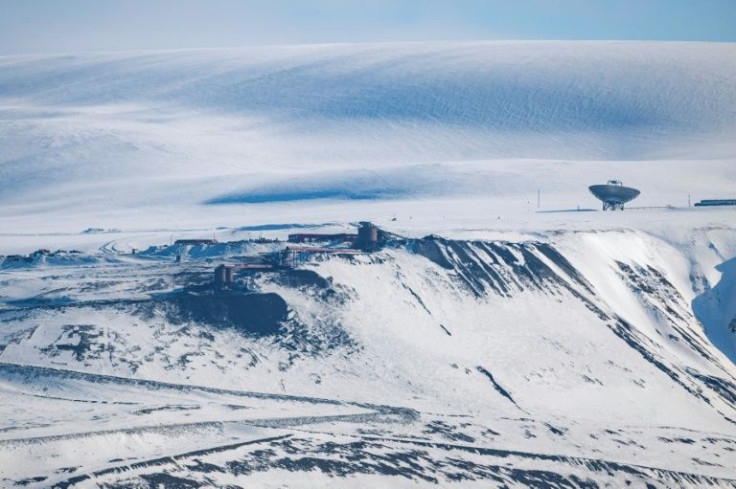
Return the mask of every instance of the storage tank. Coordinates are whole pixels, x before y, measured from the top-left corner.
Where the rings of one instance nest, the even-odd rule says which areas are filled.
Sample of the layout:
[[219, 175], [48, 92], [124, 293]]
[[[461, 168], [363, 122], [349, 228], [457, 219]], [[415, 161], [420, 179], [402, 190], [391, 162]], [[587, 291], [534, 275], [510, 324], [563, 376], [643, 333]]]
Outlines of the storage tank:
[[215, 287], [219, 289], [219, 288], [223, 288], [226, 284], [227, 280], [227, 267], [224, 265], [220, 265], [215, 268], [214, 276], [215, 282]]
[[366, 250], [372, 250], [377, 247], [378, 237], [378, 228], [370, 222], [361, 222], [358, 232], [358, 238], [356, 243], [357, 247]]

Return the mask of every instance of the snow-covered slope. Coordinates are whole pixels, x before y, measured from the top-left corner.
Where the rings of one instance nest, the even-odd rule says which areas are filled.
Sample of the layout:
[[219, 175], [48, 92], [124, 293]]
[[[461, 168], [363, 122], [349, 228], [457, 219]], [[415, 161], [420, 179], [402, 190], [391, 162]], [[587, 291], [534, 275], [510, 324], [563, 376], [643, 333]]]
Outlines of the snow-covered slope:
[[4, 291], [0, 343], [0, 388], [5, 391], [0, 449], [4, 459], [20, 461], [4, 468], [3, 480], [35, 485], [92, 483], [120, 487], [161, 483], [215, 486], [274, 483], [297, 487], [474, 481], [512, 487], [594, 487], [599, 484], [673, 487], [734, 487], [732, 453], [736, 444], [736, 371], [727, 351], [714, 347], [690, 306], [724, 285], [699, 272], [721, 253], [732, 253], [734, 227], [697, 229], [698, 243], [667, 241], [639, 231], [568, 232], [537, 236], [533, 241], [452, 240], [436, 237], [400, 241], [379, 252], [347, 258], [317, 256], [297, 268], [260, 273], [246, 281], [247, 291], [212, 292], [213, 259], [233, 262], [282, 245], [249, 243], [153, 248], [134, 255], [109, 250], [101, 256], [51, 254], [3, 262]]
[[[276, 47], [250, 49], [0, 57], [0, 434], [0, 485], [12, 487], [411, 487], [455, 484], [470, 487], [734, 487], [736, 440], [736, 208], [690, 208], [688, 199], [736, 197], [736, 48], [733, 44], [647, 43], [490, 42]], [[256, 273], [230, 292], [212, 288], [215, 265], [258, 262], [284, 249], [291, 231], [350, 233], [360, 220], [370, 220], [393, 234], [384, 249], [348, 257], [316, 254], [294, 268]], [[601, 212], [586, 186], [619, 178], [643, 192], [626, 212]], [[214, 238], [217, 245], [176, 245], [174, 238]]]
[[[26, 230], [29, 222], [50, 231], [76, 231], [93, 226], [135, 227], [142, 209], [159, 228], [175, 221], [180, 228], [218, 219], [220, 224], [242, 224], [242, 210], [228, 206], [202, 206], [226, 202], [261, 203], [271, 216], [281, 203], [315, 199], [407, 200], [479, 196], [495, 207], [511, 200], [527, 202], [543, 187], [547, 209], [596, 206], [586, 186], [615, 176], [642, 189], [642, 205], [685, 204], [690, 193], [694, 199], [732, 195], [736, 125], [736, 49], [733, 44], [590, 42], [488, 42], [280, 47], [220, 50], [0, 57], [0, 214], [5, 232]], [[324, 210], [326, 220], [341, 220], [335, 207]], [[631, 160], [648, 164], [617, 165]]]

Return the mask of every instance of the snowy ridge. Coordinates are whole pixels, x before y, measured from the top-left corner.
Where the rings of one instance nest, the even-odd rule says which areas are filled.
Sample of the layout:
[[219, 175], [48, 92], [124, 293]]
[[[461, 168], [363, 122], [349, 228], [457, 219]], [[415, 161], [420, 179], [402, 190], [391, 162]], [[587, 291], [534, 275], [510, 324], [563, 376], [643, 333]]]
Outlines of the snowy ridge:
[[[176, 264], [165, 250], [137, 258], [121, 253], [118, 260], [103, 259], [91, 274], [87, 257], [80, 257], [79, 265], [13, 267], [2, 272], [15, 297], [3, 297], [0, 388], [13, 394], [0, 440], [2, 453], [37, 460], [32, 469], [21, 463], [5, 479], [43, 488], [51, 484], [71, 487], [92, 482], [108, 487], [159, 483], [222, 486], [247, 480], [258, 485], [273, 476], [298, 488], [316, 484], [342, 486], [347, 481], [435, 484], [461, 481], [521, 487], [534, 483], [554, 487], [595, 487], [599, 485], [734, 487], [729, 459], [736, 446], [736, 371], [727, 354], [715, 348], [688, 304], [718, 287], [719, 279], [702, 277], [703, 290], [693, 290], [690, 272], [728, 250], [730, 229], [701, 229], [708, 239], [691, 248], [637, 231], [556, 233], [533, 241], [453, 240], [431, 236], [371, 254], [350, 258], [318, 257], [295, 270], [259, 274], [247, 280], [248, 292], [220, 295], [211, 292], [212, 257], [238, 262], [249, 247], [222, 244], [190, 248], [187, 261]], [[48, 453], [85, 455], [50, 463]], [[93, 455], [86, 446], [123, 447]], [[25, 414], [14, 410], [15, 401], [34, 407]], [[174, 442], [184, 436], [187, 447]]]

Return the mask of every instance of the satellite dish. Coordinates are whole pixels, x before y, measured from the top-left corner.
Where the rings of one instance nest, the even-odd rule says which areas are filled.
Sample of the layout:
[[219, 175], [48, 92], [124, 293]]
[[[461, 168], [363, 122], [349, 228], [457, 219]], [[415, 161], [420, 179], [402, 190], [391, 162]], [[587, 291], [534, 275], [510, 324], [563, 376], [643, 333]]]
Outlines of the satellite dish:
[[607, 184], [593, 185], [589, 187], [590, 192], [603, 203], [603, 210], [623, 210], [625, 204], [636, 198], [641, 192], [637, 189], [623, 186], [622, 182], [618, 180], [609, 180]]

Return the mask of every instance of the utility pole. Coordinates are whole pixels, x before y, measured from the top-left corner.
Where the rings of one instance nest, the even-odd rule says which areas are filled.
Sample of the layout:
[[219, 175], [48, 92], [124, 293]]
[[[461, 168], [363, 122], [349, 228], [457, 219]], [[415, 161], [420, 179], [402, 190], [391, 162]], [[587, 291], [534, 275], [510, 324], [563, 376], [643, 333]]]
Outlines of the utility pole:
[[688, 208], [691, 207], [691, 197], [689, 193], [688, 196]]
[[539, 209], [541, 204], [541, 188], [539, 188], [537, 194], [537, 209]]

